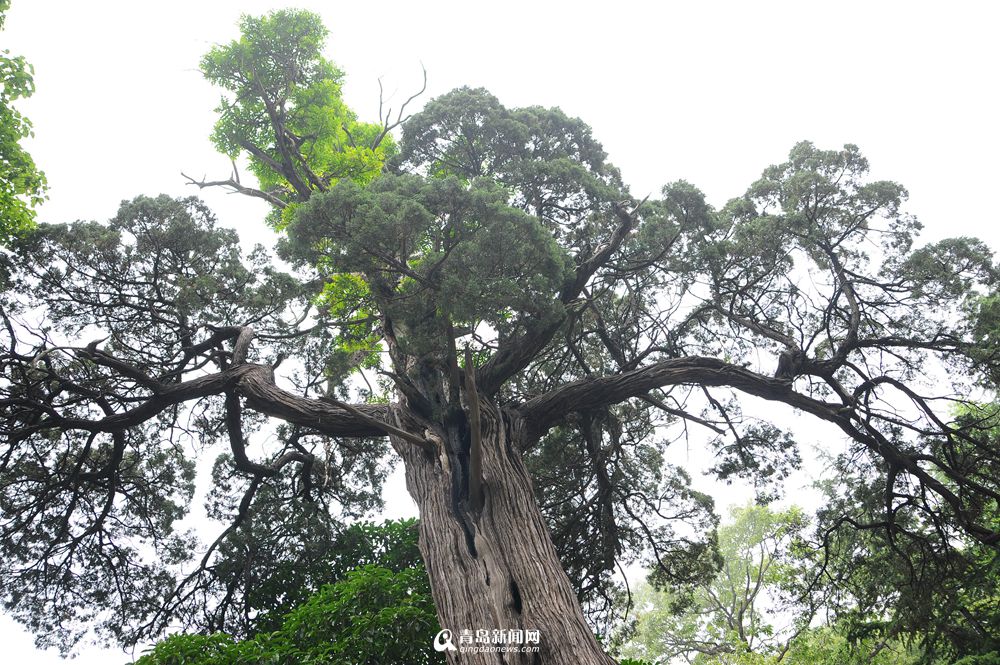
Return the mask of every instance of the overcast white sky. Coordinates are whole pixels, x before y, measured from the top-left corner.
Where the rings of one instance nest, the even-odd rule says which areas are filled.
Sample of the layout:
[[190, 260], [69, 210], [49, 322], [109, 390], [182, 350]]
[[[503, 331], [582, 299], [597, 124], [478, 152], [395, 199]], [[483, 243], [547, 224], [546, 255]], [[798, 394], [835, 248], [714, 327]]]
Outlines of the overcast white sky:
[[[493, 7], [471, 2], [294, 3], [321, 14], [331, 31], [328, 53], [347, 73], [346, 98], [363, 119], [375, 119], [379, 76], [397, 101], [419, 87], [421, 62], [428, 71], [428, 91], [422, 101], [461, 85], [485, 86], [509, 106], [555, 105], [588, 121], [636, 195], [656, 194], [664, 183], [683, 178], [701, 187], [716, 206], [743, 192], [765, 166], [780, 161], [794, 143], [807, 138], [828, 149], [855, 142], [871, 160], [874, 176], [899, 181], [911, 191], [909, 210], [925, 222], [927, 239], [963, 234], [984, 236], [999, 248], [998, 209], [990, 201], [1000, 179], [999, 4], [988, 2], [741, 2], [581, 3], [507, 2]], [[237, 37], [240, 13], [257, 14], [288, 5], [260, 0], [175, 0], [171, 2], [38, 0], [14, 0], [0, 45], [35, 64], [37, 93], [19, 107], [36, 123], [31, 152], [48, 176], [52, 192], [39, 217], [47, 222], [110, 218], [121, 200], [141, 194], [191, 194], [179, 173], [226, 177], [229, 165], [208, 143], [218, 96], [196, 70], [200, 57], [211, 45]], [[216, 191], [203, 194], [223, 222], [267, 242], [261, 222], [265, 209], [253, 202]], [[56, 655], [32, 652], [30, 639], [5, 618], [0, 623], [5, 662], [56, 663]], [[126, 662], [119, 653], [85, 649], [78, 664]]]

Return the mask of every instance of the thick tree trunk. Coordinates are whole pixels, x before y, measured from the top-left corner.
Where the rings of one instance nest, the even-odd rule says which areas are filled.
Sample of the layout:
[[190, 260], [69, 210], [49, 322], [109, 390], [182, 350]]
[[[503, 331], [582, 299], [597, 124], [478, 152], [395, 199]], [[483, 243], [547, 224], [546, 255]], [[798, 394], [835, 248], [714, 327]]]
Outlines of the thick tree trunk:
[[538, 653], [446, 651], [449, 663], [482, 664], [610, 665], [614, 662], [602, 651], [587, 624], [558, 557], [533, 493], [531, 481], [518, 451], [518, 438], [526, 435], [522, 421], [482, 401], [482, 460], [484, 501], [481, 511], [468, 498], [468, 459], [455, 451], [462, 448], [453, 431], [438, 430], [427, 433], [438, 449], [432, 454], [404, 441], [392, 441], [404, 459], [408, 490], [418, 504], [420, 515], [420, 543], [441, 625], [451, 630], [455, 647], [482, 647], [481, 643], [462, 644], [463, 631], [496, 631], [538, 631]]

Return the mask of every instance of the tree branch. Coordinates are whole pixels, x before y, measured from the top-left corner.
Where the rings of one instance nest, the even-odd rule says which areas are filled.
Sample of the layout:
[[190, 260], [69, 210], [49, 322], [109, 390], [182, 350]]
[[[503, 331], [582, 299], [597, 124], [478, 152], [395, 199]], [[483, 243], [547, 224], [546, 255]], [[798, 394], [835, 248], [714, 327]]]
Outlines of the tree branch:
[[[529, 326], [523, 334], [504, 343], [477, 372], [477, 384], [481, 393], [488, 396], [495, 394], [507, 379], [528, 365], [531, 361], [550, 341], [563, 324], [566, 318], [564, 314], [554, 320], [540, 321]], [[613, 203], [612, 207], [619, 223], [609, 239], [588, 258], [578, 265], [574, 277], [564, 286], [559, 298], [562, 303], [567, 304], [579, 297], [588, 281], [614, 254], [621, 246], [636, 224], [638, 210], [642, 203], [627, 212], [620, 203]]]
[[262, 199], [280, 209], [285, 208], [288, 204], [276, 196], [270, 193], [254, 188], [243, 186], [239, 181], [237, 177], [232, 177], [226, 180], [207, 181], [204, 177], [199, 181], [181, 172], [182, 177], [186, 178], [189, 184], [195, 185], [201, 189], [220, 186], [227, 187], [236, 192], [253, 197]]
[[653, 389], [680, 384], [698, 384], [706, 386], [728, 386], [748, 394], [784, 403], [828, 420], [834, 420], [844, 405], [820, 401], [794, 392], [787, 383], [714, 358], [693, 356], [685, 358], [664, 360], [649, 366], [607, 377], [571, 382], [525, 402], [517, 409], [530, 423], [534, 435], [540, 436], [570, 412], [582, 411], [620, 402], [633, 397], [641, 397]]
[[[22, 427], [9, 430], [9, 436], [22, 436], [46, 430], [74, 430], [115, 433], [142, 424], [175, 405], [200, 398], [237, 392], [247, 398], [247, 406], [264, 414], [306, 427], [323, 434], [340, 437], [376, 437], [399, 433], [384, 422], [388, 412], [386, 405], [360, 405], [356, 407], [298, 396], [277, 386], [271, 366], [246, 363], [237, 364], [219, 372], [176, 383], [164, 383], [143, 374], [136, 368], [96, 350], [80, 352], [102, 366], [123, 371], [123, 375], [135, 381], [153, 393], [137, 406], [121, 412], [109, 414], [99, 420], [64, 416], [43, 404], [35, 405], [41, 417]], [[245, 356], [251, 333], [247, 327], [237, 337], [235, 356]]]

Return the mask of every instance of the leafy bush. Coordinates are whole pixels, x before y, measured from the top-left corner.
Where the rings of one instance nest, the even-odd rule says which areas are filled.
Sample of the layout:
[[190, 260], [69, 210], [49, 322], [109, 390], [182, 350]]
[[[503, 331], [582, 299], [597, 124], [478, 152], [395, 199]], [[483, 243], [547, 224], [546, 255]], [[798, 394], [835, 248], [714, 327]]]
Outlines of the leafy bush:
[[431, 649], [432, 639], [439, 627], [426, 573], [416, 553], [414, 522], [407, 521], [382, 525], [354, 525], [342, 544], [346, 549], [357, 548], [359, 556], [354, 561], [370, 562], [348, 571], [336, 571], [333, 582], [323, 586], [297, 607], [283, 614], [276, 630], [260, 632], [249, 639], [238, 641], [223, 632], [207, 635], [179, 634], [163, 639], [133, 665], [313, 665], [330, 664], [373, 665], [385, 663], [421, 665], [444, 660]]

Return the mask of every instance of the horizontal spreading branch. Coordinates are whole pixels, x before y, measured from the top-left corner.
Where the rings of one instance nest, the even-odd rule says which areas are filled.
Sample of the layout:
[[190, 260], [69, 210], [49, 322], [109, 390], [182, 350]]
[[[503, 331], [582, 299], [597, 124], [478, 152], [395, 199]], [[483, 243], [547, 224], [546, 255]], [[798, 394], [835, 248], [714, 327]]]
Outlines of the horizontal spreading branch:
[[692, 384], [707, 386], [726, 386], [754, 396], [784, 403], [830, 421], [836, 421], [841, 415], [843, 404], [823, 402], [795, 392], [787, 383], [714, 358], [693, 356], [685, 358], [665, 360], [642, 368], [610, 376], [571, 382], [526, 402], [519, 407], [520, 413], [527, 419], [536, 435], [541, 435], [569, 413], [576, 411], [583, 411], [646, 395], [649, 391], [671, 385]]
[[233, 391], [226, 395], [225, 405], [226, 415], [226, 422], [231, 448], [236, 466], [240, 470], [257, 478], [274, 476], [278, 474], [283, 467], [292, 462], [307, 464], [313, 461], [312, 455], [295, 450], [286, 452], [271, 464], [266, 465], [251, 461], [246, 453], [246, 440], [243, 434], [242, 423], [242, 409], [239, 398]]
[[[977, 523], [961, 495], [919, 464], [923, 457], [907, 453], [897, 447], [867, 419], [858, 416], [853, 404], [824, 402], [794, 391], [788, 382], [759, 374], [742, 367], [709, 357], [689, 357], [662, 361], [642, 368], [605, 377], [583, 379], [566, 384], [522, 404], [518, 410], [528, 422], [532, 436], [525, 444], [530, 445], [570, 413], [587, 411], [633, 398], [645, 399], [649, 390], [681, 384], [728, 387], [749, 395], [786, 404], [835, 425], [852, 439], [862, 444], [885, 461], [893, 474], [905, 471], [925, 488], [949, 505], [964, 530], [983, 544], [994, 546], [1000, 543], [1000, 533]], [[945, 471], [947, 476], [961, 487], [970, 485], [969, 481]]]
[[[46, 409], [46, 415], [26, 427], [29, 431], [10, 433], [15, 435], [52, 430], [74, 430], [111, 433], [118, 432], [140, 425], [175, 405], [209, 396], [235, 393], [244, 397], [249, 408], [326, 435], [340, 437], [381, 437], [390, 432], [385, 421], [389, 408], [385, 405], [360, 405], [349, 408], [329, 401], [302, 397], [281, 388], [275, 383], [273, 369], [269, 366], [244, 362], [220, 371], [177, 383], [163, 383], [149, 376], [137, 377], [138, 369], [113, 359], [109, 354], [89, 349], [80, 354], [102, 366], [121, 371], [152, 393], [146, 400], [132, 408], [97, 419], [65, 417], [53, 409]], [[238, 335], [238, 358], [244, 356], [249, 335]]]

